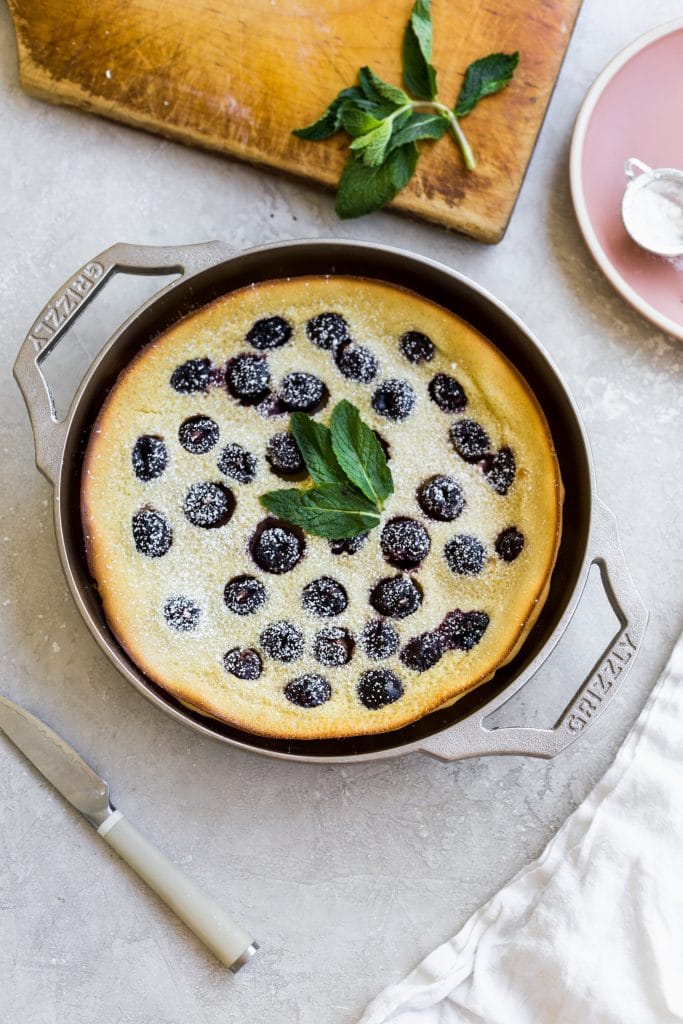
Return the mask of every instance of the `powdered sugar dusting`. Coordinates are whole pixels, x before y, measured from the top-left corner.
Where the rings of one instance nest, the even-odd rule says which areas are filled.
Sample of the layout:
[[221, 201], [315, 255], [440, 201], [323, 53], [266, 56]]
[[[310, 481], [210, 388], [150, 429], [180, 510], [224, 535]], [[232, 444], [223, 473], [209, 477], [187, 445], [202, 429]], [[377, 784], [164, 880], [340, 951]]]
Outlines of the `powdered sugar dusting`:
[[[88, 502], [101, 552], [98, 584], [117, 606], [117, 625], [150, 674], [183, 682], [190, 694], [256, 724], [259, 713], [293, 732], [307, 729], [305, 715], [325, 716], [342, 730], [345, 716], [390, 714], [390, 708], [367, 710], [359, 701], [356, 688], [361, 675], [381, 664], [402, 679], [403, 697], [417, 714], [439, 679], [437, 671], [416, 673], [400, 661], [399, 653], [413, 638], [436, 631], [448, 611], [476, 609], [501, 622], [516, 586], [525, 586], [528, 559], [548, 560], [549, 539], [538, 552], [528, 526], [547, 454], [534, 452], [524, 426], [533, 409], [521, 386], [512, 399], [496, 375], [496, 365], [479, 367], [452, 355], [459, 350], [449, 332], [457, 331], [457, 321], [445, 316], [427, 322], [405, 301], [380, 301], [371, 284], [311, 279], [242, 292], [221, 301], [155, 342], [124, 377], [103, 421], [103, 438], [89, 462]], [[380, 542], [381, 529], [371, 531], [364, 543], [336, 542], [306, 535], [302, 545], [276, 525], [257, 536], [267, 561], [290, 555], [286, 571], [264, 569], [253, 558], [256, 527], [268, 519], [258, 495], [289, 484], [274, 472], [265, 454], [275, 434], [288, 430], [289, 413], [278, 405], [281, 382], [294, 374], [310, 375], [325, 386], [331, 398], [315, 417], [326, 424], [336, 403], [344, 398], [357, 405], [364, 420], [388, 441], [395, 492], [387, 501], [381, 524], [407, 517], [420, 523], [420, 563], [406, 571], [388, 564]], [[282, 690], [294, 677], [321, 671], [315, 643], [326, 623], [305, 607], [304, 589], [325, 576], [340, 585], [347, 603], [327, 622], [349, 639], [349, 661], [331, 659], [323, 672], [331, 687], [330, 698], [314, 710], [288, 702]], [[494, 454], [508, 445], [517, 455], [517, 472], [506, 496], [496, 492], [482, 461], [467, 463], [456, 451], [448, 433], [454, 423], [466, 418], [477, 422], [489, 437]], [[379, 581], [397, 576], [414, 578], [422, 599], [410, 614], [376, 626], [378, 615], [368, 597]], [[163, 557], [143, 558], [136, 550], [131, 531], [132, 517], [147, 504], [168, 518], [174, 540]], [[187, 517], [187, 495], [222, 479], [234, 502], [230, 514], [209, 529]], [[418, 503], [418, 488], [440, 474], [454, 481], [450, 496], [465, 500], [454, 521], [431, 518]], [[378, 369], [376, 379], [365, 384], [345, 376], [334, 358], [339, 342], [335, 332], [370, 351]], [[135, 477], [130, 452], [144, 433], [161, 439], [169, 456], [163, 474], [146, 482]], [[475, 537], [485, 551], [481, 571], [471, 575], [452, 572], [443, 551], [457, 534]], [[268, 626], [288, 622], [300, 632], [303, 641], [290, 662], [277, 661], [264, 650], [261, 637]], [[250, 352], [245, 339], [254, 322], [278, 316], [292, 326], [291, 338], [276, 347]], [[187, 452], [177, 439], [180, 424], [194, 416], [208, 417], [217, 425], [218, 437], [209, 451]], [[464, 412], [445, 412], [431, 399], [428, 386], [438, 373], [457, 379], [468, 401]], [[238, 647], [260, 652], [264, 671], [258, 680], [241, 680], [224, 669], [223, 655]], [[373, 395], [390, 380], [402, 382], [397, 394], [411, 396], [404, 418], [389, 418], [373, 406]], [[225, 600], [226, 583], [243, 576], [256, 581], [261, 599], [245, 614]], [[169, 600], [180, 596], [200, 610], [191, 630], [170, 630], [163, 611]], [[409, 330], [427, 334], [436, 347], [432, 358], [415, 364], [402, 353], [399, 341]], [[497, 536], [513, 525], [527, 537], [523, 552], [514, 562], [504, 563], [494, 550]], [[238, 471], [226, 476], [220, 460], [226, 450], [251, 456], [242, 482]], [[271, 403], [270, 416], [231, 394], [237, 385]], [[468, 671], [466, 651], [452, 649], [444, 657], [456, 677]], [[479, 644], [482, 652], [495, 649], [495, 630], [490, 627]], [[307, 324], [315, 318], [323, 344], [310, 338]], [[186, 390], [169, 385], [175, 373]], [[345, 321], [324, 319], [330, 311]], [[227, 388], [221, 379], [227, 362]]]

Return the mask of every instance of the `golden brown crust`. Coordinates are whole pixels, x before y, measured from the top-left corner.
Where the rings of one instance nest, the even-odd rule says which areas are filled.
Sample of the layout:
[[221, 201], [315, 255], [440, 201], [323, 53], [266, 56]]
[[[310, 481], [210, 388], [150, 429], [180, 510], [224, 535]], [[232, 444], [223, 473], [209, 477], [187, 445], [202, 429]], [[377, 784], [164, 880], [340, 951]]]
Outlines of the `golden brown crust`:
[[[562, 491], [558, 465], [545, 418], [524, 379], [485, 338], [451, 313], [403, 289], [369, 280], [337, 277], [276, 281], [234, 292], [182, 320], [140, 352], [119, 377], [93, 428], [83, 466], [82, 515], [88, 564], [100, 590], [107, 622], [123, 647], [151, 680], [198, 710], [255, 734], [304, 739], [379, 733], [401, 727], [479, 686], [516, 654], [543, 607], [560, 539]], [[331, 387], [331, 401], [319, 418], [327, 422], [333, 403], [347, 397], [390, 443], [396, 492], [387, 503], [386, 518], [403, 513], [422, 520], [431, 535], [431, 552], [416, 575], [426, 595], [418, 613], [395, 624], [402, 641], [436, 627], [447, 610], [485, 609], [492, 620], [481, 642], [469, 652], [447, 652], [435, 667], [421, 674], [406, 669], [396, 657], [380, 662], [369, 661], [358, 645], [350, 665], [333, 669], [320, 667], [310, 656], [311, 637], [321, 626], [344, 624], [357, 636], [364, 622], [376, 616], [366, 600], [372, 581], [397, 573], [382, 559], [377, 529], [355, 556], [332, 556], [324, 539], [307, 537], [307, 556], [286, 576], [269, 576], [255, 567], [247, 551], [248, 537], [264, 513], [257, 500], [260, 493], [286, 484], [271, 474], [263, 456], [268, 437], [287, 426], [286, 418], [269, 419], [234, 403], [220, 387], [195, 395], [178, 395], [168, 384], [173, 369], [188, 359], [207, 356], [218, 366], [236, 352], [250, 350], [243, 337], [254, 319], [277, 313], [296, 326], [291, 343], [267, 353], [273, 381], [296, 368], [317, 374]], [[388, 423], [374, 412], [369, 402], [375, 386], [351, 383], [336, 370], [329, 354], [310, 344], [303, 329], [307, 318], [327, 309], [344, 313], [355, 339], [366, 342], [380, 359], [382, 377], [409, 378], [419, 396], [413, 414], [401, 424]], [[457, 376], [469, 399], [465, 415], [484, 425], [497, 449], [508, 444], [516, 453], [517, 477], [506, 497], [495, 494], [479, 468], [462, 462], [451, 448], [447, 430], [455, 417], [444, 414], [427, 396], [427, 383], [437, 371]], [[259, 646], [259, 632], [267, 622], [282, 619], [297, 622], [306, 633], [306, 655], [289, 666], [264, 657], [264, 673], [257, 682], [240, 681], [224, 672], [222, 654], [235, 645]], [[203, 531], [187, 522], [181, 509], [188, 484], [201, 480], [220, 480], [232, 488], [238, 505], [228, 526]], [[418, 482], [436, 472], [450, 473], [462, 483], [468, 503], [455, 523], [437, 523], [423, 517], [413, 495]], [[132, 514], [145, 503], [164, 511], [173, 527], [173, 544], [164, 558], [150, 559], [135, 552], [130, 526]], [[325, 573], [341, 580], [349, 594], [349, 608], [339, 619], [312, 620], [300, 608], [299, 592], [305, 583]], [[361, 672], [382, 666], [395, 670], [405, 683], [402, 699], [372, 712], [359, 703], [355, 687]], [[225, 581], [243, 572], [262, 578], [270, 595], [262, 613], [252, 617], [234, 616], [221, 600]], [[456, 578], [443, 560], [443, 544], [456, 533], [471, 533], [483, 539], [488, 558], [481, 576]], [[130, 451], [137, 437], [146, 433], [164, 436], [170, 463], [160, 479], [143, 483], [131, 473]], [[178, 443], [177, 430], [183, 419], [201, 412], [218, 422], [221, 436], [217, 447], [203, 456], [186, 453]], [[302, 709], [287, 701], [282, 690], [287, 681], [307, 671], [318, 671], [332, 684], [332, 699], [318, 708]], [[255, 482], [245, 486], [222, 477], [215, 466], [219, 451], [231, 440], [254, 452], [260, 468]], [[202, 622], [194, 633], [171, 633], [161, 613], [165, 598], [177, 593], [192, 595], [202, 607]], [[409, 328], [429, 334], [439, 350], [433, 362], [413, 367], [398, 351], [397, 337]], [[496, 535], [511, 524], [525, 534], [525, 548], [515, 562], [503, 563], [492, 550]]]

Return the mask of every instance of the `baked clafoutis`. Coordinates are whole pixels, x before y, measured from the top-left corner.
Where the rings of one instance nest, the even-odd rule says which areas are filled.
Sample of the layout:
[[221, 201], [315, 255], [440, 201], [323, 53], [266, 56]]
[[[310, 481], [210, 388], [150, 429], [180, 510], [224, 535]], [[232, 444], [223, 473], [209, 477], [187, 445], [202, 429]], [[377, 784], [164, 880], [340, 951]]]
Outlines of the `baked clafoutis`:
[[[148, 678], [185, 704], [250, 733], [303, 740], [374, 734], [403, 727], [484, 683], [519, 650], [545, 602], [560, 540], [563, 491], [555, 452], [545, 417], [525, 380], [487, 339], [451, 312], [398, 286], [362, 278], [334, 276], [275, 280], [232, 292], [186, 317], [149, 343], [121, 373], [91, 431], [82, 474], [81, 510], [87, 556], [109, 626], [126, 652]], [[294, 413], [327, 427], [338, 404], [353, 409], [378, 440], [394, 486], [369, 529], [341, 537], [318, 536], [263, 507], [273, 490], [316, 487], [291, 427]]]

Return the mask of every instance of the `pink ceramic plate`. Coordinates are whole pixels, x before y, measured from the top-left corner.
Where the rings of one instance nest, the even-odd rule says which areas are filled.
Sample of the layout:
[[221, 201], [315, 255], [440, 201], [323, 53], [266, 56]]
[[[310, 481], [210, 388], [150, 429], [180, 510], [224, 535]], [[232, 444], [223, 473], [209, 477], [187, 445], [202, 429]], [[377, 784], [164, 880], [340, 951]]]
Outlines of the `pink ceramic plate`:
[[669, 23], [642, 36], [616, 56], [597, 78], [581, 107], [574, 130], [570, 161], [570, 174], [573, 203], [583, 236], [594, 258], [614, 287], [630, 304], [660, 328], [683, 340], [683, 260], [669, 261], [645, 252], [630, 239], [622, 224], [620, 206], [625, 187], [624, 162], [629, 157], [636, 157], [652, 167], [683, 168], [683, 141], [681, 101], [683, 94], [683, 19]]

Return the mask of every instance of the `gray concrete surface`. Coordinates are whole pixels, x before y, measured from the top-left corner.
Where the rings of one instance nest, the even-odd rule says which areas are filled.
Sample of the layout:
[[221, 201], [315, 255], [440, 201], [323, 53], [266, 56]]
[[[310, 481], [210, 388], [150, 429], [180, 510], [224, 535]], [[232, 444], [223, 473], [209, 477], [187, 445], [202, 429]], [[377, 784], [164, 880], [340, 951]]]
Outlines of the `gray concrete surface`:
[[[661, 334], [622, 303], [592, 263], [577, 230], [568, 193], [567, 162], [573, 119], [589, 85], [612, 54], [640, 33], [680, 14], [680, 0], [627, 0], [618, 6], [586, 0], [508, 235], [495, 249], [385, 213], [345, 225], [336, 220], [330, 196], [271, 174], [28, 98], [19, 89], [12, 29], [7, 11], [0, 13], [0, 236], [2, 525], [0, 530], [1, 690], [43, 715], [107, 775], [120, 807], [261, 939], [263, 951], [237, 979], [227, 973], [0, 737], [0, 1020], [3, 1024], [251, 1022], [262, 1024], [351, 1024], [378, 989], [398, 979], [542, 848], [608, 765], [652, 686], [680, 629], [681, 344]], [[117, 240], [162, 244], [222, 237], [240, 247], [276, 239], [320, 234], [391, 242], [435, 257], [481, 281], [525, 318], [558, 362], [583, 412], [593, 444], [600, 495], [619, 517], [627, 558], [652, 616], [643, 652], [619, 698], [595, 728], [553, 763], [504, 757], [444, 765], [420, 755], [366, 766], [320, 767], [276, 763], [210, 743], [164, 717], [119, 677], [90, 638], [67, 593], [53, 542], [49, 486], [35, 469], [27, 414], [9, 373], [19, 343], [43, 301], [85, 260]], [[567, 693], [611, 633], [605, 600], [596, 587], [520, 713], [551, 722], [545, 697], [559, 682]], [[63, 348], [55, 376], [69, 390], [100, 341], [126, 310], [131, 293], [116, 284]]]

